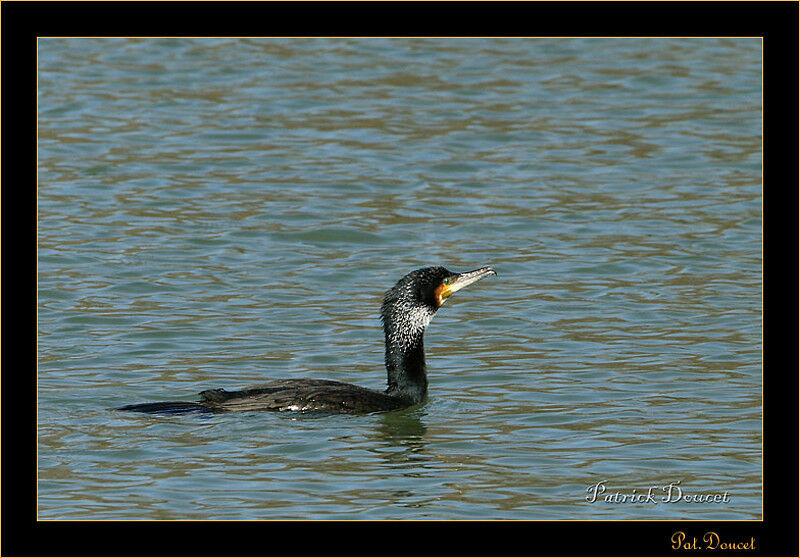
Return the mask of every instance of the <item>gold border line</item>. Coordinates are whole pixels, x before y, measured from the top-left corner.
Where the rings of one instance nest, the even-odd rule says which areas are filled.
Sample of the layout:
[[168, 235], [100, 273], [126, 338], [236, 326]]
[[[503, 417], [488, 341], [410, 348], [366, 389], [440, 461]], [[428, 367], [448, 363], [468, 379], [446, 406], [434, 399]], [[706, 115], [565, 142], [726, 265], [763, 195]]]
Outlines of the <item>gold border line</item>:
[[[36, 279], [37, 283], [36, 296], [37, 305], [36, 310], [37, 335], [36, 340], [37, 363], [36, 372], [36, 414], [37, 418], [36, 439], [36, 481], [37, 489], [36, 508], [37, 522], [57, 523], [62, 522], [173, 522], [181, 523], [220, 522], [250, 523], [275, 522], [325, 523], [338, 522], [389, 522], [418, 523], [441, 522], [455, 523], [486, 522], [525, 522], [530, 523], [553, 522], [601, 522], [696, 523], [713, 521], [709, 519], [609, 519], [605, 518], [591, 519], [380, 519], [352, 519], [348, 520], [332, 519], [258, 519], [246, 520], [224, 519], [40, 519], [38, 492], [39, 470], [38, 359], [38, 179], [39, 175], [38, 112], [38, 92], [39, 62], [38, 39], [251, 39], [761, 39], [761, 254], [762, 274], [761, 315], [762, 346], [761, 355], [761, 519], [712, 520], [716, 523], [756, 523], [764, 521], [764, 416], [765, 412], [763, 396], [764, 385], [763, 364], [763, 233], [764, 119], [763, 115], [764, 109], [764, 36], [626, 36], [622, 37], [568, 36], [410, 36], [258, 36], [51, 36], [37, 36], [36, 53], [37, 64], [36, 73], [36, 143], [37, 160], [36, 231]], [[161, 0], [143, 0], [155, 2]], [[694, 0], [677, 0], [689, 2]]]

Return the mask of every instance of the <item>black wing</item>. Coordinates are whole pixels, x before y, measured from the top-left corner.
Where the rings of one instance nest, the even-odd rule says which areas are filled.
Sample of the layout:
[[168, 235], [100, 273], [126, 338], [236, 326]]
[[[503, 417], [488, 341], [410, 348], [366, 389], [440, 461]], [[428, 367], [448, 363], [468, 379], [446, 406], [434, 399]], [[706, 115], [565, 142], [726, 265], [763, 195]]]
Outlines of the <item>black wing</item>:
[[215, 411], [258, 411], [262, 410], [308, 412], [313, 411], [351, 413], [365, 413], [397, 409], [405, 406], [402, 402], [381, 392], [352, 384], [329, 380], [299, 379], [287, 379], [256, 385], [237, 391], [229, 391], [218, 389], [201, 392], [202, 404]]

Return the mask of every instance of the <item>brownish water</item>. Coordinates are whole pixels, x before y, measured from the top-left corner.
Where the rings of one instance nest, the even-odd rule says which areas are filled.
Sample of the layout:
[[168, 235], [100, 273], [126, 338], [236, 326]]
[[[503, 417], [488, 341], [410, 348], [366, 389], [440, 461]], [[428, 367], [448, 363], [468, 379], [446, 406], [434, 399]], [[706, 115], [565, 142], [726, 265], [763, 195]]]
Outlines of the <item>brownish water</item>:
[[[39, 519], [759, 519], [761, 509], [761, 40], [39, 40], [39, 441]], [[384, 415], [317, 417], [256, 414], [161, 418], [109, 411], [113, 406], [150, 400], [189, 399], [203, 388], [240, 386], [280, 377], [332, 378], [375, 388], [384, 386], [382, 335], [377, 315], [382, 293], [404, 273], [428, 264], [464, 270], [492, 264], [500, 275], [455, 295], [435, 318], [426, 336], [431, 398], [422, 408]], [[608, 493], [632, 494], [678, 482], [686, 494], [730, 493], [726, 503], [587, 501], [590, 488], [603, 480]]]

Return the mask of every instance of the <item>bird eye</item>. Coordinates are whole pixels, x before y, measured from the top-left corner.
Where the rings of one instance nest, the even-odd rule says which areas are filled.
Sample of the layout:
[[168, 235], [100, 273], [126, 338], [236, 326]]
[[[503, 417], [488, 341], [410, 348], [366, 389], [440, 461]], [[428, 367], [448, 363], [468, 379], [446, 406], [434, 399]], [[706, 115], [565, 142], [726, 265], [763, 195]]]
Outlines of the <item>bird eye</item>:
[[451, 283], [451, 279], [452, 278], [448, 277], [443, 280], [443, 284], [448, 285]]

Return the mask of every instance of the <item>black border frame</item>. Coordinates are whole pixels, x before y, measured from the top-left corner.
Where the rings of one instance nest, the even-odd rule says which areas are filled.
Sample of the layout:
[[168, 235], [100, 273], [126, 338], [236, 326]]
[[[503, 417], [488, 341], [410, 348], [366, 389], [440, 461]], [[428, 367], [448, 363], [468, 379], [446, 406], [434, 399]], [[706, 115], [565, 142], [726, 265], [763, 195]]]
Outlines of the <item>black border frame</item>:
[[[745, 540], [755, 537], [756, 549], [722, 554], [798, 556], [798, 305], [791, 293], [798, 292], [798, 100], [798, 2], [9, 2], [2, 2], [2, 167], [2, 283], [2, 408], [2, 556], [165, 556], [292, 555], [315, 556], [410, 556], [414, 555], [491, 556], [665, 555], [709, 552], [672, 550], [671, 535], [679, 530], [698, 538], [711, 529], [728, 539]], [[157, 36], [161, 35], [194, 36], [471, 36], [764, 36], [764, 291], [764, 521], [426, 522], [263, 522], [36, 522], [36, 376], [36, 36]]]

